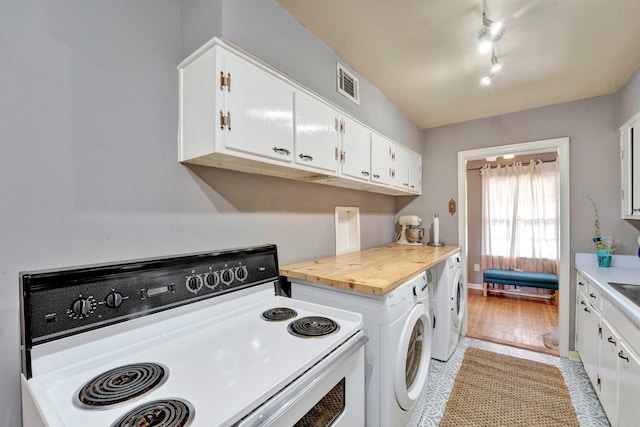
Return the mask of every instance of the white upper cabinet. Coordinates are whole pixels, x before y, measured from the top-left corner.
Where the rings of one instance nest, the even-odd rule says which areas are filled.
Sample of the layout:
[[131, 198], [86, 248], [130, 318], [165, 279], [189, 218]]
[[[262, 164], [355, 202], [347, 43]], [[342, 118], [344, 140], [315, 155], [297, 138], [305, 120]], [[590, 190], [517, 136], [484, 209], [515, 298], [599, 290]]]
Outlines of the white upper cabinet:
[[301, 165], [336, 173], [338, 168], [339, 144], [338, 114], [335, 109], [311, 96], [298, 91], [295, 94], [295, 162]]
[[393, 149], [392, 147], [393, 154], [392, 183], [394, 187], [407, 191], [409, 191], [410, 160], [410, 152], [405, 148], [395, 143]]
[[341, 158], [341, 173], [343, 175], [365, 181], [370, 181], [370, 156], [371, 134], [372, 133], [370, 129], [346, 116], [342, 115], [340, 118], [340, 125], [342, 143]]
[[[221, 50], [220, 70], [217, 74], [223, 78], [228, 78], [229, 84], [222, 85], [221, 90], [226, 96], [226, 104], [222, 105], [218, 126], [225, 148], [262, 156], [285, 162], [292, 162], [294, 150], [293, 115], [293, 88], [237, 56]], [[228, 126], [221, 123], [226, 115], [228, 119]]]
[[422, 156], [416, 153], [410, 152], [410, 158], [409, 181], [409, 191], [413, 193], [419, 194], [421, 193], [422, 171]]
[[372, 133], [371, 138], [371, 181], [383, 184], [391, 184], [391, 180], [393, 164], [392, 155], [392, 142], [386, 138], [376, 133]]
[[[393, 195], [420, 194], [419, 181], [412, 177], [421, 159], [408, 160], [413, 153], [390, 141], [275, 69], [227, 42], [215, 37], [179, 64], [179, 162], [189, 163], [281, 177]], [[403, 152], [400, 163], [389, 159], [389, 148]], [[396, 182], [391, 178], [394, 173], [405, 177]]]
[[640, 219], [640, 117], [635, 116], [629, 123], [619, 129], [620, 135], [621, 165], [621, 186], [622, 218], [627, 219]]

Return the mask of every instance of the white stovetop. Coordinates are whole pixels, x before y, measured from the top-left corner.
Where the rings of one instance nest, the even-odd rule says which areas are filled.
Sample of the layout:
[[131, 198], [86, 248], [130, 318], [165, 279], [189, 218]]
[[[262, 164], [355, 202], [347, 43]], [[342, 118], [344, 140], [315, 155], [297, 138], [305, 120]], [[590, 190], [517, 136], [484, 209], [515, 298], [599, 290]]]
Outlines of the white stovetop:
[[609, 282], [623, 283], [640, 285], [640, 258], [635, 256], [619, 255], [614, 255], [612, 259], [612, 263], [610, 267], [599, 267], [597, 263], [597, 258], [595, 254], [590, 254], [576, 253], [575, 265], [577, 270], [582, 274], [592, 283], [597, 286], [601, 293], [615, 306], [640, 328], [640, 307], [609, 285]]
[[[273, 296], [273, 286], [242, 298], [242, 305], [233, 300], [236, 309], [222, 314], [220, 306], [212, 307], [198, 303], [198, 309], [174, 322], [170, 320], [136, 329], [129, 326], [130, 332], [124, 331], [118, 336], [78, 345], [76, 336], [75, 347], [62, 351], [42, 352], [35, 363], [40, 373], [28, 380], [28, 387], [52, 426], [66, 426], [109, 425], [131, 409], [147, 401], [169, 397], [187, 399], [195, 408], [195, 418], [192, 426], [228, 426], [259, 405], [325, 356], [338, 345], [363, 327], [361, 315], [291, 299]], [[169, 367], [170, 375], [166, 383], [138, 400], [112, 409], [100, 410], [79, 409], [72, 402], [72, 396], [86, 381], [111, 368], [136, 362], [156, 362]], [[268, 322], [261, 319], [260, 314], [267, 309], [281, 306], [293, 308], [298, 312], [297, 318], [313, 315], [327, 316], [340, 324], [340, 329], [331, 335], [315, 338], [298, 338], [286, 332], [289, 321]], [[105, 342], [111, 348], [117, 343], [130, 341], [129, 335], [136, 337], [137, 343], [128, 342], [122, 348], [104, 352]], [[54, 368], [62, 360], [68, 360], [59, 368]], [[142, 333], [147, 339], [138, 340]]]

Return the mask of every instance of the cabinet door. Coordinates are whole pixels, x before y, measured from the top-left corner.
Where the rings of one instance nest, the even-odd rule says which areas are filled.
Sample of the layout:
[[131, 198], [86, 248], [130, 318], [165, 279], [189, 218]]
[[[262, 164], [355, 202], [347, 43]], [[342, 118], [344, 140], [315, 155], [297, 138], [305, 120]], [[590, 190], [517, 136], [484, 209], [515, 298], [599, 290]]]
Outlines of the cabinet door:
[[342, 135], [342, 166], [341, 170], [342, 174], [365, 181], [369, 181], [370, 177], [370, 150], [371, 132], [368, 128], [345, 116], [341, 117]]
[[393, 182], [393, 186], [409, 192], [409, 181], [410, 159], [410, 155], [408, 150], [398, 144], [394, 144], [393, 152], [394, 152]]
[[221, 134], [226, 149], [252, 154], [285, 162], [292, 162], [294, 150], [293, 143], [293, 88], [266, 72], [236, 56], [223, 51], [222, 56], [222, 73], [231, 75], [231, 83], [227, 89], [225, 106], [221, 110], [222, 115], [229, 115], [229, 126], [222, 130]]
[[422, 156], [416, 153], [410, 152], [410, 160], [409, 183], [409, 191], [414, 193], [421, 194], [421, 184]]
[[593, 385], [594, 389], [597, 389], [597, 380], [600, 352], [600, 329], [599, 331], [600, 316], [598, 312], [592, 307], [588, 303], [584, 295], [579, 294], [578, 318], [579, 336], [579, 346], [577, 349], [586, 372]]
[[631, 175], [632, 181], [632, 210], [631, 215], [636, 216], [640, 219], [640, 142], [640, 119], [630, 126], [629, 135], [631, 145], [632, 163]]
[[392, 160], [392, 143], [387, 139], [375, 133], [372, 133], [371, 140], [371, 181], [387, 185], [391, 184]]
[[621, 172], [621, 199], [622, 217], [628, 219], [640, 219], [640, 118], [626, 127], [620, 128]]
[[295, 163], [332, 172], [337, 172], [338, 164], [338, 146], [339, 140], [337, 111], [328, 105], [304, 93], [295, 92]]
[[619, 386], [618, 391], [618, 425], [622, 427], [637, 426], [640, 419], [640, 406], [638, 403], [638, 396], [640, 393], [640, 357], [627, 346], [625, 342], [621, 342], [618, 357]]
[[602, 329], [601, 340], [600, 365], [599, 371], [600, 381], [599, 389], [596, 389], [599, 399], [606, 414], [612, 426], [617, 425], [617, 388], [618, 374], [617, 370], [618, 362], [618, 353], [620, 350], [620, 338], [606, 320], [602, 319], [601, 324]]

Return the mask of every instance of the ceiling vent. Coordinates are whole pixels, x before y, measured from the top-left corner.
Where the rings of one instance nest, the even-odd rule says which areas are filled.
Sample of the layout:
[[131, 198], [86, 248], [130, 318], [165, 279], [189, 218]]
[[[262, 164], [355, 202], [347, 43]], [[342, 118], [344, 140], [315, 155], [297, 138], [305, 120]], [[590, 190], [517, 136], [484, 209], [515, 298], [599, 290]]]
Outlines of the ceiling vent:
[[346, 97], [354, 102], [359, 105], [360, 104], [359, 97], [359, 80], [342, 65], [339, 63], [337, 63], [337, 91]]

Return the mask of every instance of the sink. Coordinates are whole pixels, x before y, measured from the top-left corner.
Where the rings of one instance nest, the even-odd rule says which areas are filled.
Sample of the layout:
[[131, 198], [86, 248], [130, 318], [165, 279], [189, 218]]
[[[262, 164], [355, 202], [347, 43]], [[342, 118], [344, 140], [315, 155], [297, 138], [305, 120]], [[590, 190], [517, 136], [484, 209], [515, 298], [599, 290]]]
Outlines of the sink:
[[640, 307], [640, 284], [627, 284], [623, 283], [609, 282], [611, 286], [633, 302]]

